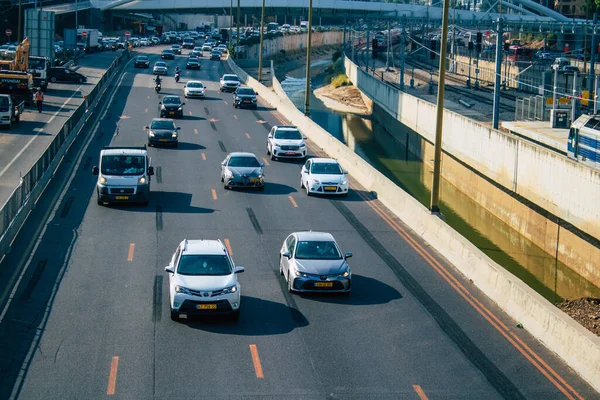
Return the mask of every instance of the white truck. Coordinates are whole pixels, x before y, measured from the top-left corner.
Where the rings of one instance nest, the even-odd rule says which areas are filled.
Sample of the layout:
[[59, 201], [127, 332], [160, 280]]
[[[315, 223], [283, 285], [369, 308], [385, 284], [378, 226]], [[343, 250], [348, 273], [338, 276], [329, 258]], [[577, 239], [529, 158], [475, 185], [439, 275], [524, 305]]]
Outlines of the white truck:
[[48, 68], [51, 66], [50, 61], [47, 57], [33, 56], [28, 56], [28, 71], [33, 77], [33, 81], [34, 87], [41, 87], [43, 92], [47, 92], [48, 82], [49, 82], [47, 74], [48, 74]]
[[14, 98], [10, 95], [6, 94], [0, 94], [0, 125], [7, 126], [9, 130], [13, 123], [20, 123], [20, 117], [23, 111], [25, 106], [23, 101], [19, 101]]
[[[96, 29], [77, 29], [77, 43], [84, 43], [84, 48], [83, 50], [87, 53], [92, 53], [96, 52], [101, 51], [102, 47], [100, 44], [102, 36], [100, 32]], [[85, 36], [83, 35], [85, 31]]]
[[98, 176], [96, 188], [98, 205], [113, 203], [140, 203], [145, 206], [149, 203], [150, 191], [150, 181], [154, 171], [145, 145], [144, 147], [105, 147], [100, 154], [100, 165], [92, 168], [92, 174]]

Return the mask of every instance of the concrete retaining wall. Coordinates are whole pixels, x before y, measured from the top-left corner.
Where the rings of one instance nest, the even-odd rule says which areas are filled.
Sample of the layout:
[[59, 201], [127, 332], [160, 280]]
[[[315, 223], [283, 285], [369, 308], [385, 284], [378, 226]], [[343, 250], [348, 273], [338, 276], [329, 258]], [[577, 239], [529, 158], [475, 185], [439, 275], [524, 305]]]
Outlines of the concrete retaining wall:
[[[294, 34], [292, 35], [286, 35], [272, 39], [263, 41], [263, 45], [264, 57], [276, 54], [283, 50], [288, 51], [292, 50], [305, 49], [308, 42], [308, 34]], [[341, 44], [343, 40], [343, 31], [328, 31], [326, 32], [313, 32], [312, 37], [312, 45], [315, 47], [331, 44]], [[254, 45], [247, 48], [246, 57], [249, 59], [259, 59], [259, 45]]]
[[275, 93], [241, 71], [232, 60], [228, 60], [229, 65], [243, 80], [293, 124], [297, 126], [311, 141], [331, 156], [337, 158], [344, 168], [350, 172], [351, 176], [368, 190], [376, 191], [380, 201], [469, 278], [508, 314], [523, 325], [527, 330], [563, 359], [598, 391], [600, 391], [600, 338], [592, 334], [550, 303], [528, 286], [505, 270], [437, 217], [431, 215], [427, 209], [339, 141], [295, 108], [279, 84], [274, 80]]
[[[600, 238], [600, 209], [594, 205], [600, 194], [600, 170], [596, 170], [576, 162], [521, 138], [495, 130], [454, 112], [444, 110], [443, 150], [473, 170], [505, 188], [509, 192], [515, 193], [568, 222], [594, 237]], [[444, 157], [442, 172], [445, 178], [524, 236], [554, 257], [558, 251], [559, 260], [600, 288], [600, 249], [565, 229], [561, 229], [559, 241], [557, 239], [558, 225], [497, 188], [492, 191], [482, 191], [476, 173], [465, 173], [451, 167], [449, 157]], [[434, 143], [436, 106], [426, 101], [405, 93], [365, 73], [349, 60], [345, 59], [346, 72], [352, 82], [369, 97], [377, 100], [377, 104], [388, 114], [422, 136], [426, 142]], [[432, 157], [422, 157], [427, 162]], [[424, 152], [428, 146], [421, 146]]]

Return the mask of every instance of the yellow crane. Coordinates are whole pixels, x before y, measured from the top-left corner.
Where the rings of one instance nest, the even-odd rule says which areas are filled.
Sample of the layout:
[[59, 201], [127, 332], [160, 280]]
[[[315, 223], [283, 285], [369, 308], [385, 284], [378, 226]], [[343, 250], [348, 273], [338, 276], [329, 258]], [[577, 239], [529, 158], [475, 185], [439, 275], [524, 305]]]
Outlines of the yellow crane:
[[0, 60], [0, 70], [9, 71], [27, 72], [28, 68], [28, 60], [29, 56], [30, 42], [27, 36], [17, 47], [15, 57], [13, 60]]

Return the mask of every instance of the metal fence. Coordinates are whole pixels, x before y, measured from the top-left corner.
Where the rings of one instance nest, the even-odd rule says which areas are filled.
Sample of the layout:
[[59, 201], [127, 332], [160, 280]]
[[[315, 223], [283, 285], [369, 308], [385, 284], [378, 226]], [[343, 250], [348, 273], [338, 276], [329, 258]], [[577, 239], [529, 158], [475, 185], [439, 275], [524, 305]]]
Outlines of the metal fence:
[[84, 101], [65, 122], [63, 126], [41, 156], [26, 174], [22, 178], [18, 186], [0, 210], [0, 254], [6, 254], [10, 249], [10, 244], [20, 229], [27, 215], [49, 180], [60, 159], [72, 141], [76, 138], [85, 122], [86, 122], [108, 84], [118, 71], [118, 67], [128, 60], [128, 56], [123, 52], [120, 56], [116, 58], [90, 93], [86, 96]]
[[527, 98], [517, 99], [515, 103], [515, 121], [542, 121], [549, 120], [549, 112], [546, 112], [545, 103], [545, 98], [542, 96], [534, 96]]

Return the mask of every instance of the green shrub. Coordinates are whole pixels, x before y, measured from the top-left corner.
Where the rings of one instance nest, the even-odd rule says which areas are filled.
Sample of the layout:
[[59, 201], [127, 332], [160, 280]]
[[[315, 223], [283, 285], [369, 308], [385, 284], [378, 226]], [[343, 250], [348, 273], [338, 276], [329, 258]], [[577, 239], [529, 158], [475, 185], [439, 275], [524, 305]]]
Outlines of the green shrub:
[[352, 84], [348, 77], [344, 74], [340, 74], [331, 79], [331, 85], [335, 88], [337, 88], [343, 86], [347, 86], [352, 85]]

